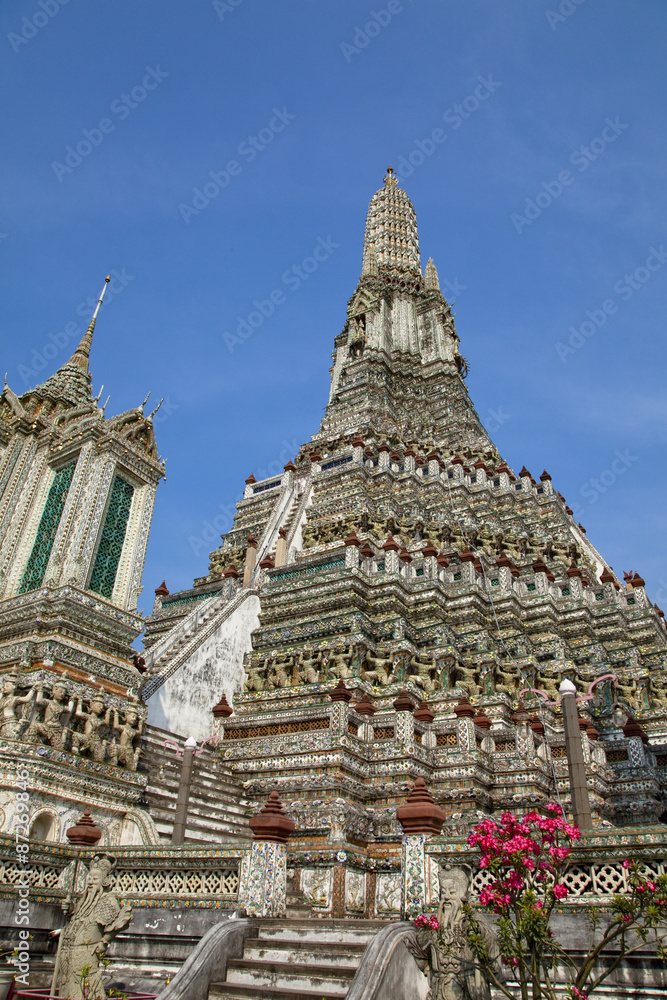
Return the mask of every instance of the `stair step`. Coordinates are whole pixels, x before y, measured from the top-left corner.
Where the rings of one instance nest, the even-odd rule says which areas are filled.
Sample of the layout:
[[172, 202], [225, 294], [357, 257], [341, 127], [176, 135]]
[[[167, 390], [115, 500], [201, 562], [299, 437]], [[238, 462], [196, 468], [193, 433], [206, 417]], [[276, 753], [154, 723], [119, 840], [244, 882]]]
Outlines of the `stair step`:
[[321, 990], [302, 990], [252, 986], [248, 987], [236, 984], [226, 983], [211, 984], [208, 995], [209, 1000], [324, 1000], [345, 1000], [348, 990], [329, 989], [323, 994]]
[[321, 967], [333, 965], [337, 968], [348, 968], [356, 970], [367, 944], [333, 943], [326, 944], [308, 943], [302, 941], [266, 942], [254, 940], [245, 944], [243, 958], [248, 961], [287, 963], [298, 965], [306, 963]]
[[284, 941], [301, 947], [303, 942], [329, 944], [355, 944], [366, 945], [373, 935], [387, 925], [383, 921], [311, 919], [286, 919], [273, 924], [261, 923], [256, 941]]
[[301, 987], [313, 991], [319, 990], [321, 995], [331, 989], [342, 991], [343, 995], [354, 977], [356, 971], [356, 967], [342, 967], [284, 962], [249, 961], [244, 958], [228, 960], [226, 984], [230, 985], [269, 986], [285, 989]]

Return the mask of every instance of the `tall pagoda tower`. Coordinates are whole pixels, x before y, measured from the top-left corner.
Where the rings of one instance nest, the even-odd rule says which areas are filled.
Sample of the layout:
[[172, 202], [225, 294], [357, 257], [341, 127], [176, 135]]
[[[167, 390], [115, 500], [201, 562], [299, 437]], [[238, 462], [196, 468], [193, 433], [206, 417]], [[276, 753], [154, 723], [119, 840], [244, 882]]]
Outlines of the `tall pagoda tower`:
[[87, 330], [70, 359], [42, 384], [18, 397], [6, 383], [0, 398], [0, 675], [1, 684], [0, 753], [5, 768], [0, 809], [0, 832], [12, 832], [15, 812], [12, 771], [26, 767], [31, 773], [30, 807], [36, 839], [59, 840], [80, 814], [82, 802], [89, 805], [101, 821], [105, 843], [154, 841], [155, 827], [139, 805], [147, 778], [136, 770], [146, 710], [137, 697], [142, 679], [131, 644], [144, 629], [137, 603], [156, 490], [165, 469], [157, 453], [152, 418], [141, 406], [108, 419], [93, 392], [88, 359], [108, 277]]
[[567, 807], [570, 795], [558, 685], [567, 677], [578, 687], [582, 745], [595, 824], [655, 823], [664, 815], [667, 756], [667, 631], [662, 613], [651, 604], [639, 574], [614, 575], [544, 471], [537, 479], [524, 467], [516, 474], [498, 454], [469, 398], [453, 313], [441, 291], [432, 259], [422, 272], [415, 210], [390, 169], [367, 210], [361, 278], [349, 302], [343, 330], [335, 337], [330, 397], [320, 429], [278, 476], [259, 482], [250, 474], [231, 529], [211, 556], [208, 574], [177, 595], [160, 586], [146, 634], [148, 677], [141, 691], [156, 724], [202, 739], [212, 735], [211, 710], [223, 692], [235, 707], [231, 717], [215, 722], [220, 754], [258, 804], [274, 786], [297, 826], [292, 842], [304, 892], [322, 913], [380, 915], [396, 912], [401, 839], [395, 811], [416, 777], [423, 777], [448, 817], [445, 829], [460, 833], [482, 813], [533, 806], [559, 795]]

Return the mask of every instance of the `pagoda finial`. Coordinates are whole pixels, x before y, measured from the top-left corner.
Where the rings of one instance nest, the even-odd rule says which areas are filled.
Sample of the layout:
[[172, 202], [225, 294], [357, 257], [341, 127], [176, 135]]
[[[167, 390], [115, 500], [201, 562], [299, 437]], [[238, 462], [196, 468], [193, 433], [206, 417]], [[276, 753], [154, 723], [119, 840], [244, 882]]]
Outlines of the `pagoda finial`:
[[88, 371], [90, 351], [92, 343], [92, 339], [98, 313], [103, 300], [106, 288], [111, 279], [109, 274], [105, 279], [105, 283], [102, 290], [89, 325], [87, 330], [75, 351], [69, 361], [70, 364], [74, 364], [84, 371]]
[[429, 258], [424, 272], [425, 284], [427, 289], [440, 291], [438, 274], [433, 259]]
[[387, 167], [387, 173], [384, 178], [384, 182], [387, 187], [395, 187], [398, 183], [398, 179], [395, 175], [391, 166]]

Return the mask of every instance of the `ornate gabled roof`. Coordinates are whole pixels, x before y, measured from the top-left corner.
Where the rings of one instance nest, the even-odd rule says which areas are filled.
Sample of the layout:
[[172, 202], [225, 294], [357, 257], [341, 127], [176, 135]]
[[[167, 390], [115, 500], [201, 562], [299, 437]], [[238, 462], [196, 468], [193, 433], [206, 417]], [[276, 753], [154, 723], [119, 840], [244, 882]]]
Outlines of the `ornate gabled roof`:
[[32, 399], [47, 399], [67, 407], [79, 407], [93, 403], [92, 388], [92, 379], [89, 369], [90, 350], [97, 317], [110, 277], [107, 277], [89, 326], [72, 356], [51, 376], [42, 384], [21, 395], [21, 402], [28, 402]]
[[390, 271], [421, 278], [421, 271], [417, 222], [415, 210], [405, 191], [401, 188], [390, 166], [384, 179], [384, 186], [375, 193], [371, 199], [366, 220], [362, 274], [369, 275]]

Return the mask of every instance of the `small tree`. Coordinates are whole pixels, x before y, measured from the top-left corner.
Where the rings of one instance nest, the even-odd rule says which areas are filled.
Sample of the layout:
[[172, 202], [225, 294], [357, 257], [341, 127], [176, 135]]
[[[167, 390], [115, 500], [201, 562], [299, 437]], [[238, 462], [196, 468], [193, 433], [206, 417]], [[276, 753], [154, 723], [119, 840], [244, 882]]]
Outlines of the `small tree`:
[[[578, 964], [555, 939], [549, 925], [554, 908], [569, 894], [563, 880], [572, 845], [581, 837], [579, 829], [565, 821], [561, 807], [553, 803], [546, 806], [546, 815], [531, 812], [519, 818], [508, 812], [502, 814], [500, 823], [488, 818], [474, 828], [467, 841], [481, 852], [479, 867], [490, 872], [494, 879], [480, 893], [479, 902], [496, 917], [499, 950], [502, 961], [511, 968], [520, 988], [522, 1000], [556, 1000], [555, 972], [558, 967], [567, 968], [570, 979], [568, 994], [577, 1000], [585, 1000], [618, 966], [624, 958], [634, 953], [651, 939], [662, 958], [667, 954], [664, 945], [667, 932], [658, 928], [667, 918], [667, 876], [647, 878], [636, 861], [627, 860], [622, 863], [628, 872], [629, 892], [613, 896], [606, 927], [602, 931], [600, 913], [593, 907], [589, 913], [593, 931], [586, 955]], [[484, 933], [469, 903], [464, 903], [468, 919], [468, 944], [485, 980], [513, 1000], [516, 996], [500, 978], [488, 945], [488, 934]], [[596, 969], [599, 959], [613, 943], [616, 951], [615, 957], [604, 970]]]

